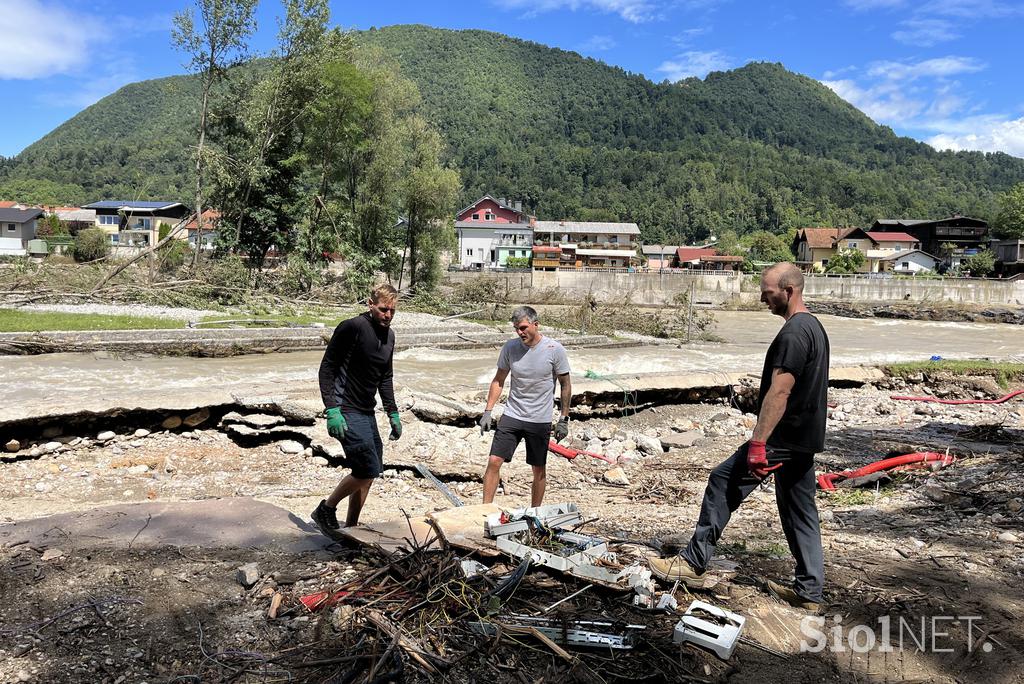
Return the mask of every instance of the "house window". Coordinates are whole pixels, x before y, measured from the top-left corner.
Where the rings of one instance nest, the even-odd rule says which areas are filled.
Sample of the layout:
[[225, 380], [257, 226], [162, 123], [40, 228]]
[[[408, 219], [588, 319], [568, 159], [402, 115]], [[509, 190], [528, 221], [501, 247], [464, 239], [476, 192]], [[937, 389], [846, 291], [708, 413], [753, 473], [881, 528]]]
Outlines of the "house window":
[[901, 262], [901, 268], [908, 270], [909, 270], [911, 264], [907, 261], [903, 261], [905, 262]]
[[7, 230], [12, 232], [16, 231], [16, 224], [12, 223], [8, 223], [10, 224], [7, 224]]
[[902, 251], [903, 249], [902, 245], [898, 244], [896, 244], [895, 247], [895, 251]]
[[471, 257], [473, 256], [473, 251], [471, 248], [466, 250], [466, 256]]
[[858, 243], [854, 241], [850, 241], [849, 243], [848, 241], [848, 248], [851, 249], [857, 249], [857, 245]]
[[821, 264], [823, 268], [827, 267], [829, 262], [829, 260], [827, 259], [822, 259]]
[[119, 216], [115, 215], [99, 215], [98, 218], [100, 225], [119, 225]]
[[143, 229], [147, 230], [151, 228], [151, 218], [136, 218], [135, 228]]
[[118, 244], [119, 242], [119, 234], [114, 234], [110, 235], [110, 240], [112, 244]]
[[494, 215], [489, 211], [488, 210], [485, 214], [485, 221], [491, 221], [494, 219]]
[[474, 213], [472, 216], [472, 220], [477, 221], [479, 220], [479, 213]]

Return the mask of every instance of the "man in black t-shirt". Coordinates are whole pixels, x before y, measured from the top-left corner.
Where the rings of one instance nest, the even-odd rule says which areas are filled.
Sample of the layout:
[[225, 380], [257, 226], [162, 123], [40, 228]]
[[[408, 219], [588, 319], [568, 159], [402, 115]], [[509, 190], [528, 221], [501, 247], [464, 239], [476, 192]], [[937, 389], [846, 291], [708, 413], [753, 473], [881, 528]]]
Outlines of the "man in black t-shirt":
[[695, 531], [687, 547], [675, 558], [649, 560], [652, 573], [666, 581], [681, 581], [691, 587], [700, 589], [715, 547], [733, 512], [762, 481], [774, 473], [777, 504], [787, 543], [796, 561], [795, 584], [791, 587], [767, 581], [768, 592], [794, 606], [817, 612], [821, 604], [824, 573], [818, 514], [815, 502], [816, 484], [812, 457], [824, 447], [829, 356], [829, 340], [819, 321], [807, 309], [803, 301], [803, 275], [792, 263], [779, 263], [765, 270], [761, 278], [761, 300], [773, 313], [787, 320], [766, 353], [758, 400], [758, 417], [751, 439], [711, 472]]
[[395, 336], [390, 327], [398, 301], [397, 291], [391, 285], [382, 285], [374, 289], [368, 302], [368, 311], [340, 323], [334, 331], [319, 368], [319, 385], [326, 412], [328, 433], [342, 443], [351, 473], [342, 480], [328, 498], [321, 501], [310, 517], [325, 535], [338, 539], [340, 526], [335, 512], [341, 499], [348, 498], [346, 527], [355, 526], [374, 479], [380, 476], [383, 470], [383, 446], [374, 415], [377, 393], [389, 418], [391, 441], [400, 439], [402, 427], [394, 395], [392, 366]]

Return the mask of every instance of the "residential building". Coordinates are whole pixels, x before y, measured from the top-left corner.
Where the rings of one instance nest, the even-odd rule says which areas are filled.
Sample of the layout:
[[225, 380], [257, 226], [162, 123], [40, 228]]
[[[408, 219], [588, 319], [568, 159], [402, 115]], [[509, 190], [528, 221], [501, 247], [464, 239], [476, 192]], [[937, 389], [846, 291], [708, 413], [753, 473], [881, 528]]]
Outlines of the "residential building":
[[38, 219], [43, 216], [43, 211], [37, 208], [33, 209], [11, 208], [0, 208], [0, 255], [10, 255], [21, 256], [25, 254], [29, 241], [36, 237]]
[[981, 252], [987, 245], [988, 223], [982, 220], [955, 215], [944, 219], [928, 220], [880, 219], [873, 224], [869, 232], [902, 232], [913, 236], [919, 243], [920, 248], [929, 254], [941, 256], [950, 267], [959, 266], [962, 258]]
[[677, 248], [676, 261], [679, 268], [701, 270], [734, 270], [744, 261], [744, 257], [740, 256], [721, 255], [716, 248], [702, 247], [684, 247]]
[[799, 229], [793, 243], [792, 249], [796, 256], [796, 263], [808, 271], [826, 271], [831, 258], [837, 251], [836, 243], [847, 233], [855, 229], [848, 228], [814, 227]]
[[201, 239], [198, 233], [199, 229], [198, 222], [194, 216], [186, 223], [185, 227], [189, 244], [194, 250], [198, 240], [205, 252], [214, 249], [216, 239], [219, 228], [218, 224], [221, 216], [219, 211], [212, 209], [207, 209], [202, 212], [203, 223]]
[[878, 259], [878, 272], [891, 272], [896, 274], [911, 275], [936, 271], [941, 259], [919, 249], [912, 249], [899, 251], [895, 250]]
[[521, 201], [511, 203], [503, 199], [486, 195], [457, 212], [455, 224], [459, 255], [458, 263], [463, 268], [492, 268], [505, 266], [509, 257], [531, 257], [533, 245], [533, 217], [522, 211]]
[[1005, 240], [994, 240], [991, 245], [996, 258], [996, 273], [1001, 277], [1010, 277], [1024, 272], [1024, 239], [1007, 239]]
[[161, 223], [173, 227], [190, 214], [190, 209], [180, 202], [106, 200], [82, 206], [82, 209], [96, 210], [96, 225], [108, 233], [112, 244], [133, 247], [147, 247], [158, 242]]
[[636, 223], [557, 221], [534, 221], [535, 246], [558, 247], [559, 264], [568, 266], [598, 268], [623, 268], [639, 265], [640, 260], [637, 254], [637, 241], [641, 231]]
[[675, 245], [643, 245], [641, 249], [642, 253], [647, 259], [646, 268], [652, 271], [673, 268], [675, 265], [676, 252], [680, 247]]

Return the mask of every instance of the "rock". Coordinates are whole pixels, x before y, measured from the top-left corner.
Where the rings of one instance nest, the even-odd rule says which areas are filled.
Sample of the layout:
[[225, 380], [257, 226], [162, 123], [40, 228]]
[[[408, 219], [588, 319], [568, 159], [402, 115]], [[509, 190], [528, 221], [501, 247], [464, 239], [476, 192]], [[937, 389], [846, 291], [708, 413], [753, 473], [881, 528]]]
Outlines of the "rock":
[[162, 421], [161, 426], [163, 429], [170, 430], [175, 429], [181, 426], [183, 422], [181, 416], [173, 415], [166, 418]]
[[612, 439], [614, 433], [610, 429], [605, 427], [599, 430], [598, 434], [598, 438], [605, 441]]
[[185, 417], [182, 422], [188, 427], [193, 428], [207, 421], [210, 417], [210, 413], [209, 409], [204, 407], [205, 408], [200, 409]]
[[711, 417], [711, 421], [717, 422], [721, 422], [729, 420], [732, 417], [730, 413], [726, 412], [719, 412]]
[[262, 434], [262, 432], [251, 427], [240, 423], [233, 423], [226, 426], [225, 430], [228, 434], [243, 437], [253, 437]]
[[237, 421], [255, 428], [266, 428], [284, 424], [286, 421], [284, 417], [280, 416], [264, 414], [248, 414], [240, 417]]
[[34, 490], [39, 493], [45, 493], [50, 491], [51, 487], [47, 484], [42, 482], [39, 482], [34, 485]]
[[276, 406], [282, 416], [289, 422], [301, 425], [315, 425], [320, 411], [314, 405], [292, 400], [283, 400], [276, 403]]
[[32, 679], [32, 675], [28, 671], [24, 670], [20, 670], [16, 676], [16, 682], [30, 682]]
[[306, 449], [301, 443], [291, 440], [286, 440], [279, 443], [278, 446], [281, 451], [286, 454], [301, 454]]
[[604, 481], [610, 484], [623, 485], [629, 486], [630, 482], [622, 468], [617, 467], [604, 472], [603, 477]]
[[18, 440], [14, 439], [10, 439], [5, 445], [6, 452], [14, 453], [20, 450], [21, 444]]
[[743, 425], [746, 429], [752, 429], [756, 426], [757, 420], [756, 416], [746, 415], [742, 419]]
[[306, 447], [303, 452], [303, 456], [306, 458], [310, 458], [313, 457], [313, 450], [311, 446], [310, 447]]
[[236, 573], [236, 581], [246, 588], [250, 588], [259, 581], [260, 577], [257, 563], [251, 562], [237, 568]]
[[45, 562], [59, 558], [63, 556], [64, 554], [63, 550], [57, 547], [51, 547], [53, 548], [46, 549], [41, 556], [41, 560]]
[[139, 475], [147, 473], [150, 469], [148, 465], [144, 464], [138, 464], [127, 469], [126, 473], [133, 475]]
[[1007, 501], [1007, 509], [1014, 513], [1020, 512], [1024, 506], [1020, 498], [1015, 498]]
[[59, 426], [49, 426], [42, 431], [42, 437], [46, 439], [51, 439], [55, 437], [60, 436], [63, 432], [63, 428]]
[[1011, 532], [1003, 532], [997, 536], [997, 539], [1002, 542], [1009, 543], [1016, 543], [1019, 541], [1019, 537], [1015, 534]]
[[141, 438], [146, 437], [150, 435], [150, 431], [144, 428], [140, 428], [134, 431], [134, 437]]
[[128, 443], [128, 446], [134, 448], [138, 448], [144, 445], [144, 442], [140, 439], [136, 439]]
[[59, 450], [63, 446], [60, 442], [52, 441], [53, 442], [48, 442], [41, 446], [41, 452], [45, 454], [53, 453]]
[[702, 432], [697, 430], [693, 430], [688, 432], [678, 434], [672, 433], [661, 438], [661, 443], [663, 447], [667, 449], [674, 448], [689, 448], [693, 446], [704, 436]]
[[311, 464], [318, 466], [327, 466], [330, 462], [325, 458], [320, 456], [316, 456], [309, 459]]
[[104, 443], [113, 439], [117, 436], [113, 431], [105, 431], [97, 434], [96, 440], [101, 443]]

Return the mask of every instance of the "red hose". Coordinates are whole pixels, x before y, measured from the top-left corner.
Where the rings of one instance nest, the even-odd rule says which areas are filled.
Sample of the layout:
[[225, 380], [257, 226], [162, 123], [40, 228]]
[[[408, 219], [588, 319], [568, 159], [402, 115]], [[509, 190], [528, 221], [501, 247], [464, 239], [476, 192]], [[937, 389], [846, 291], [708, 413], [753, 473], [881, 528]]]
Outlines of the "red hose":
[[616, 460], [603, 455], [587, 451], [578, 450], [563, 446], [553, 441], [549, 441], [548, 450], [555, 454], [571, 460], [582, 454], [588, 456], [602, 460], [611, 464], [616, 464]]
[[926, 396], [922, 397], [902, 396], [893, 395], [889, 398], [896, 400], [914, 401], [956, 405], [973, 404], [999, 404], [1007, 401], [1016, 396], [1024, 394], [1024, 390], [1017, 390], [997, 399], [949, 400]]
[[840, 480], [851, 479], [865, 476], [879, 471], [910, 467], [923, 467], [926, 463], [937, 462], [943, 467], [950, 465], [956, 460], [952, 455], [933, 452], [917, 452], [886, 459], [869, 464], [857, 470], [832, 473], [822, 473], [817, 479], [819, 488], [828, 491], [835, 490], [835, 481]]

